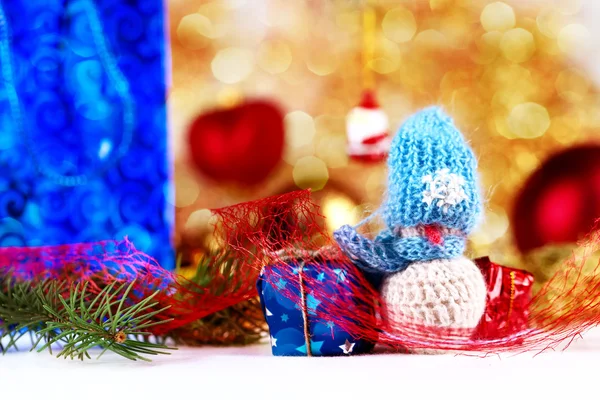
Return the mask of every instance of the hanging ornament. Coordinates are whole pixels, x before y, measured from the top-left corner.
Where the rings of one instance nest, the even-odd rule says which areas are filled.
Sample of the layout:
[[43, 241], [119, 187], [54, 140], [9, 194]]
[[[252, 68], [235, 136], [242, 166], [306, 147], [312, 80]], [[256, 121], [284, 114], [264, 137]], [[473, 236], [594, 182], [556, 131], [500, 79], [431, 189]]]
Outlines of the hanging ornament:
[[600, 215], [600, 147], [593, 145], [569, 149], [553, 157], [529, 178], [516, 201], [513, 223], [517, 245], [523, 253], [548, 245], [575, 243], [583, 237], [594, 226], [594, 222]]
[[212, 111], [201, 115], [192, 123], [189, 132], [189, 140], [191, 159], [196, 168], [210, 179], [220, 183], [229, 183], [244, 186], [253, 186], [262, 182], [266, 179], [281, 160], [284, 147], [284, 128], [283, 115], [279, 108], [271, 102], [261, 101], [251, 101], [228, 109]]
[[347, 116], [346, 124], [348, 144], [348, 155], [353, 159], [361, 161], [371, 161], [375, 162], [383, 160], [387, 157], [391, 140], [389, 133], [389, 123], [387, 115], [380, 107], [377, 101], [374, 88], [374, 79], [370, 64], [374, 54], [374, 49], [376, 22], [376, 15], [374, 9], [367, 6], [363, 14], [363, 91], [361, 100], [358, 106], [354, 107]]

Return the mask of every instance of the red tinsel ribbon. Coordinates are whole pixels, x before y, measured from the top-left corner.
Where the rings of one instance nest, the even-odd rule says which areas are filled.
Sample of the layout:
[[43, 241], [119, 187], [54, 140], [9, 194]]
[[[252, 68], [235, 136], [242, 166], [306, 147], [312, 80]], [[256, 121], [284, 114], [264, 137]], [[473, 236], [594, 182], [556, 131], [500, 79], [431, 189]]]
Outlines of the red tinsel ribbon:
[[[86, 292], [92, 295], [99, 293], [103, 288], [112, 283], [132, 284], [132, 288], [129, 293], [129, 302], [134, 303], [154, 294], [155, 309], [169, 308], [155, 316], [158, 320], [173, 320], [153, 327], [151, 333], [161, 335], [249, 298], [255, 294], [253, 286], [255, 278], [251, 274], [231, 280], [231, 285], [223, 292], [218, 292], [211, 286], [207, 287], [196, 284], [163, 268], [151, 257], [135, 248], [131, 242], [126, 239], [122, 241], [108, 241], [52, 246], [30, 247], [12, 247], [0, 248], [0, 274], [8, 274], [16, 280], [30, 281], [34, 284], [46, 280], [53, 280], [68, 284], [77, 283], [87, 284]], [[213, 278], [216, 287], [224, 278], [217, 273]]]
[[[489, 320], [497, 322], [496, 331], [488, 329], [483, 335], [473, 335], [472, 331], [433, 328], [408, 319], [402, 324], [387, 326], [374, 322], [373, 310], [355, 306], [357, 302], [370, 303], [381, 299], [368, 280], [356, 272], [356, 268], [341, 252], [320, 222], [323, 218], [306, 190], [212, 210], [217, 219], [215, 236], [220, 240], [222, 255], [237, 260], [236, 273], [224, 292], [194, 284], [160, 267], [152, 258], [137, 250], [129, 241], [26, 248], [0, 248], [0, 274], [10, 269], [17, 278], [33, 280], [54, 279], [69, 282], [87, 282], [92, 290], [114, 281], [135, 281], [133, 296], [144, 297], [159, 290], [157, 299], [160, 307], [171, 306], [161, 317], [173, 320], [156, 328], [155, 334], [162, 334], [256, 295], [255, 282], [262, 267], [304, 254], [308, 257], [319, 254], [315, 259], [325, 267], [326, 261], [335, 261], [335, 269], [331, 271], [344, 280], [344, 271], [352, 271], [358, 278], [342, 286], [353, 295], [351, 300], [341, 292], [331, 296], [324, 296], [319, 306], [320, 314], [331, 316], [331, 322], [354, 337], [394, 347], [413, 349], [428, 348], [486, 355], [507, 351], [542, 351], [569, 344], [573, 339], [600, 322], [600, 272], [598, 268], [590, 274], [582, 275], [583, 267], [591, 254], [600, 250], [600, 231], [595, 229], [580, 245], [580, 250], [564, 263], [563, 267], [530, 301], [526, 301], [526, 276], [492, 263], [488, 264], [488, 284], [497, 281], [500, 295], [491, 300]], [[290, 282], [279, 292], [294, 302], [305, 301], [298, 299], [298, 282]], [[319, 287], [315, 279], [303, 274], [301, 283], [307, 287]], [[516, 321], [517, 316], [528, 323], [509, 323], [501, 326], [498, 321]], [[213, 280], [219, 285], [225, 277], [216, 276]], [[524, 317], [524, 310], [529, 310], [529, 318]], [[558, 313], [556, 305], [565, 305]], [[509, 333], [502, 326], [510, 326]], [[491, 304], [498, 298], [499, 304]]]
[[[591, 253], [600, 249], [600, 233], [595, 230], [581, 244], [582, 256], [574, 256], [564, 263], [564, 268], [544, 286], [534, 298], [528, 298], [528, 274], [490, 263], [488, 283], [502, 274], [499, 296], [491, 297], [485, 323], [479, 332], [469, 329], [452, 329], [431, 327], [407, 317], [392, 326], [376, 323], [370, 310], [354, 307], [355, 303], [382, 302], [378, 294], [365, 278], [344, 284], [344, 290], [355, 294], [351, 302], [339, 300], [344, 296], [325, 297], [319, 305], [320, 312], [331, 317], [331, 323], [356, 337], [390, 346], [411, 349], [434, 349], [485, 355], [508, 351], [542, 351], [569, 344], [571, 340], [600, 322], [600, 270], [570, 286], [560, 285], [563, 279], [581, 275], [583, 265]], [[317, 223], [323, 218], [307, 190], [261, 200], [263, 208], [257, 217], [247, 215], [234, 223], [224, 222], [229, 227], [225, 236], [252, 238], [253, 249], [249, 252], [237, 241], [225, 240], [227, 244], [244, 258], [242, 269], [259, 269], [268, 264], [276, 264], [289, 257], [295, 257], [298, 251], [310, 254], [324, 248], [332, 249], [326, 254], [321, 254], [320, 263], [325, 268], [326, 262], [335, 260], [337, 270], [356, 270], [355, 266], [341, 252], [322, 224]], [[299, 303], [297, 286], [289, 285], [278, 292], [290, 300]], [[250, 202], [227, 209], [227, 213], [238, 215], [247, 212]], [[303, 283], [308, 287], [318, 286], [314, 279], [304, 276]], [[557, 287], [563, 287], [550, 302], [545, 300]], [[557, 311], [556, 304], [567, 304], [570, 309]], [[283, 211], [282, 202], [292, 206]]]

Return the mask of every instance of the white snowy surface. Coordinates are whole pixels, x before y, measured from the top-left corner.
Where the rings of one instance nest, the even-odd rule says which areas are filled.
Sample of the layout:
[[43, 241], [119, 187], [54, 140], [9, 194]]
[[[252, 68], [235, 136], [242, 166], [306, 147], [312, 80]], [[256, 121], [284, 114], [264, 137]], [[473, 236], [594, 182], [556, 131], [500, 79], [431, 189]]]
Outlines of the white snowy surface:
[[598, 398], [598, 364], [600, 360], [600, 330], [591, 331], [563, 352], [496, 356], [485, 358], [448, 355], [421, 356], [398, 354], [383, 354], [351, 357], [317, 358], [273, 357], [268, 344], [239, 348], [186, 348], [177, 350], [169, 356], [158, 356], [151, 362], [132, 362], [106, 353], [100, 360], [76, 361], [58, 359], [46, 353], [15, 352], [0, 358], [0, 399], [114, 399], [282, 399], [411, 399], [433, 398], [521, 399], [554, 398]]

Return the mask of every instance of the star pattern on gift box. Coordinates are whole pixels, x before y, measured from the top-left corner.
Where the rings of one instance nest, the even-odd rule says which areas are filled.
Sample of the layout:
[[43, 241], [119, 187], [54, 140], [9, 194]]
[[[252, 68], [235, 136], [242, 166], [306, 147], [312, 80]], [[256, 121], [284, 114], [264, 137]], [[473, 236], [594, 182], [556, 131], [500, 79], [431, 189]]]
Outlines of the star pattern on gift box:
[[334, 329], [335, 327], [335, 323], [332, 321], [327, 321], [326, 324], [326, 326], [330, 329], [331, 335], [332, 338], [335, 339]]
[[441, 208], [445, 214], [449, 207], [458, 204], [468, 198], [464, 189], [465, 181], [464, 177], [450, 172], [446, 167], [437, 171], [432, 175], [430, 174], [423, 177], [422, 182], [426, 184], [426, 188], [423, 192], [423, 200], [429, 207], [432, 203]]
[[346, 282], [346, 277], [347, 273], [345, 270], [341, 269], [334, 269], [333, 271], [337, 277], [336, 281], [337, 283], [342, 282]]
[[[314, 341], [310, 340], [310, 347], [312, 355], [316, 356], [321, 355], [321, 348], [324, 342], [325, 341]], [[306, 342], [304, 345], [297, 348], [295, 349], [298, 351], [303, 354], [307, 354], [307, 349]]]
[[[344, 304], [344, 307], [350, 307], [357, 299], [345, 289], [354, 279], [351, 270], [346, 270], [343, 265], [332, 263], [318, 265], [309, 263], [303, 267], [298, 263], [300, 275], [290, 275], [293, 265], [271, 267], [272, 271], [265, 269], [265, 278], [259, 280], [258, 286], [266, 289], [261, 297], [261, 301], [270, 332], [267, 336], [271, 343], [272, 354], [279, 356], [305, 356], [309, 353], [313, 356], [337, 355], [344, 356], [362, 354], [369, 350], [369, 344], [361, 339], [352, 342], [352, 336], [342, 326], [338, 326], [336, 315], [323, 314], [323, 307], [327, 304]], [[291, 299], [283, 294], [289, 291], [293, 294]], [[303, 273], [306, 278], [303, 286], [300, 277]], [[308, 327], [308, 337], [304, 330]], [[285, 268], [284, 272], [279, 268]]]
[[284, 279], [280, 278], [279, 277], [278, 283], [277, 281], [276, 285], [278, 289], [278, 290], [282, 290], [286, 287], [287, 283]]
[[308, 294], [306, 300], [306, 305], [308, 312], [312, 314], [316, 314], [316, 310], [319, 305], [321, 301], [314, 297], [312, 294]]
[[353, 351], [355, 344], [356, 343], [351, 343], [347, 338], [344, 344], [339, 346], [340, 350], [341, 348], [343, 352], [345, 354], [351, 354]]

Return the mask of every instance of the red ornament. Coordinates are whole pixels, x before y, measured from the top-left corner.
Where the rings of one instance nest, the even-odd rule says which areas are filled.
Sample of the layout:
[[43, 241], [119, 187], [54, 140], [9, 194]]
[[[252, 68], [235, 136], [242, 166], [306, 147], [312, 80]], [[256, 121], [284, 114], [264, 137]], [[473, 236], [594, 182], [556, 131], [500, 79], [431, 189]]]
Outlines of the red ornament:
[[199, 116], [192, 124], [189, 131], [189, 142], [192, 162], [203, 174], [216, 181], [239, 184], [248, 186], [255, 185], [264, 181], [281, 160], [284, 147], [284, 126], [283, 115], [279, 108], [270, 102], [262, 101], [252, 101], [230, 109], [212, 111]]
[[529, 178], [516, 201], [512, 224], [519, 249], [524, 252], [549, 244], [573, 243], [579, 240], [593, 228], [595, 220], [600, 216], [600, 146], [587, 146], [570, 149], [553, 157]]
[[485, 313], [476, 329], [475, 339], [499, 339], [528, 329], [529, 309], [532, 297], [532, 286], [535, 280], [531, 273], [521, 270], [507, 267], [493, 263], [487, 256], [475, 260], [485, 278], [488, 290]]

